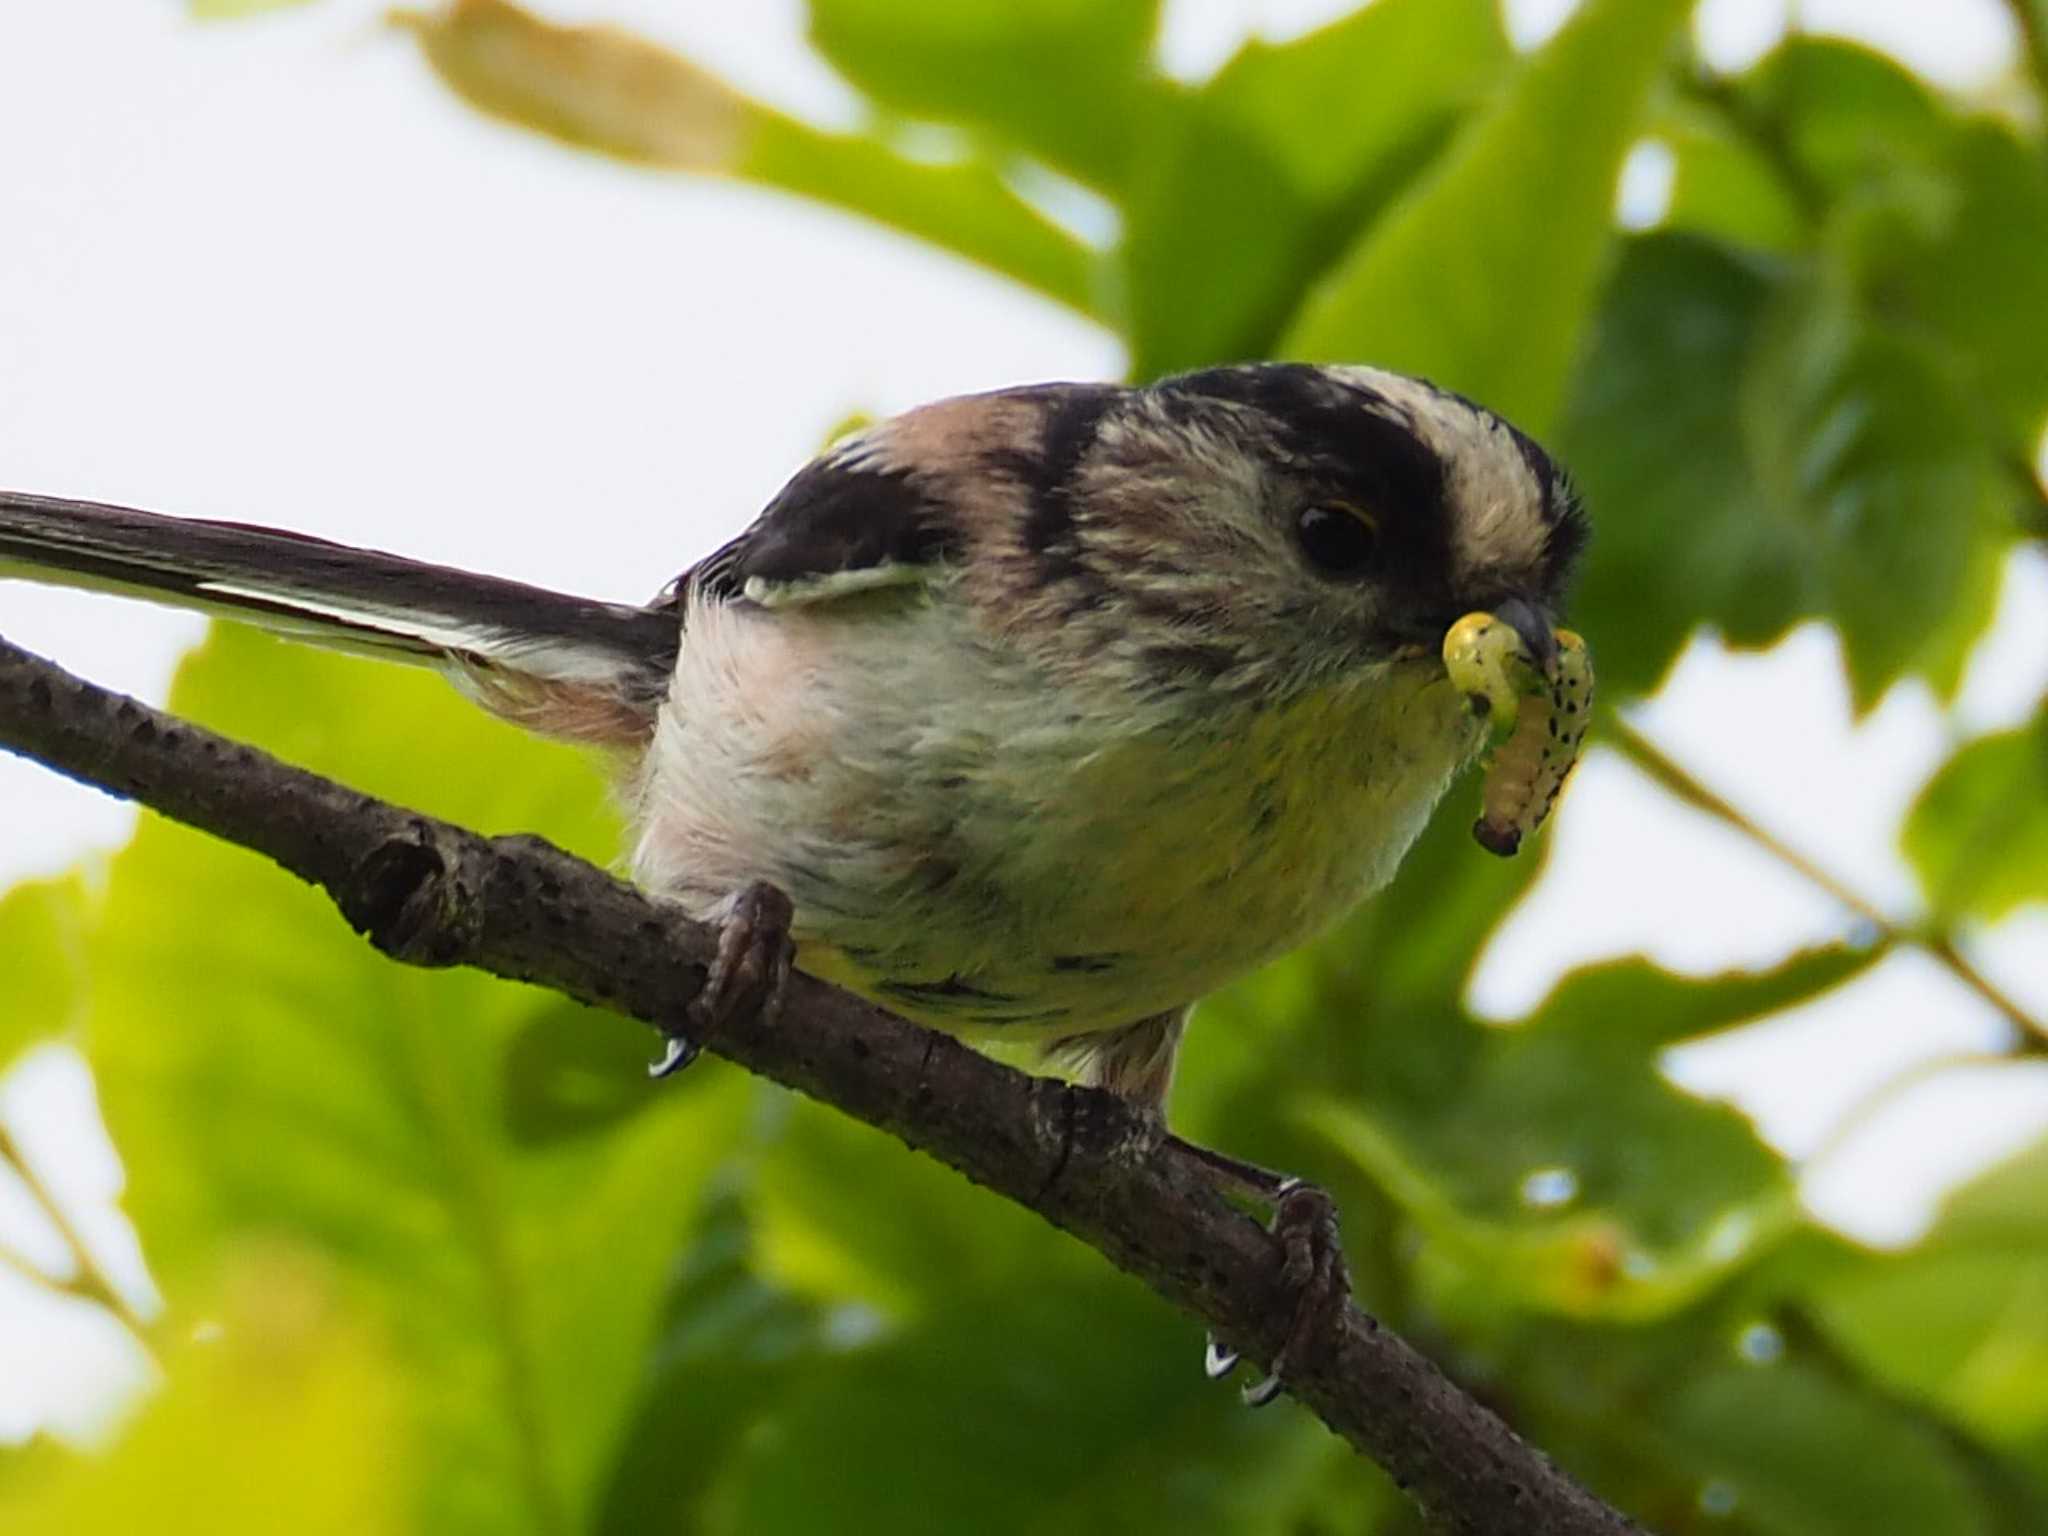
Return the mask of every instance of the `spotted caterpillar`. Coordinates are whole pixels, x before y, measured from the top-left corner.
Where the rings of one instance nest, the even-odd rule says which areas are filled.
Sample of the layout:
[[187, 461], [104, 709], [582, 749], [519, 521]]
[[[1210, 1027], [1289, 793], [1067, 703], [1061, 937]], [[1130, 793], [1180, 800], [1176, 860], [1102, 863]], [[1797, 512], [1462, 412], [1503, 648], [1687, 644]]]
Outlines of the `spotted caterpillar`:
[[1472, 613], [1459, 620], [1446, 635], [1442, 655], [1452, 683], [1490, 724], [1490, 754], [1482, 794], [1482, 814], [1473, 827], [1475, 839], [1490, 852], [1510, 857], [1545, 820], [1575, 762], [1590, 714], [1593, 680], [1590, 657], [1582, 638], [1568, 630], [1556, 630], [1557, 653], [1547, 672], [1540, 670], [1512, 628], [1488, 613]]

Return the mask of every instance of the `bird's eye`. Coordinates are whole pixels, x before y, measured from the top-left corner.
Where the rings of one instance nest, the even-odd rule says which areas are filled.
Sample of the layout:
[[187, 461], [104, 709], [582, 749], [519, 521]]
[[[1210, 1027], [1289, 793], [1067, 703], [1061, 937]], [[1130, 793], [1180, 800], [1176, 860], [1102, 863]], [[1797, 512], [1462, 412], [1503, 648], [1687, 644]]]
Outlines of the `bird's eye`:
[[1319, 572], [1334, 576], [1356, 575], [1368, 566], [1376, 552], [1378, 535], [1375, 519], [1364, 510], [1342, 503], [1318, 503], [1304, 508], [1297, 516], [1296, 534], [1304, 555]]

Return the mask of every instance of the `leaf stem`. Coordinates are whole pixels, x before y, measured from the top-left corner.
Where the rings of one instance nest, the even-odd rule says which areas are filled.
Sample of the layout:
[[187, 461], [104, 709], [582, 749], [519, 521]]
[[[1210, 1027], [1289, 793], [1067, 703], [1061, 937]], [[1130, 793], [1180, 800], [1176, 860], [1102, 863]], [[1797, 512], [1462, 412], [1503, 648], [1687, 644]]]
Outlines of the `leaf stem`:
[[1916, 944], [1998, 1012], [2016, 1029], [2018, 1054], [2048, 1056], [2048, 1024], [2034, 1018], [1969, 960], [1946, 931], [1902, 927], [1850, 886], [1711, 789], [1618, 713], [1606, 717], [1606, 738], [1628, 759], [1673, 796], [1735, 829], [1871, 927], [1884, 944]]
[[69, 1251], [75, 1271], [69, 1278], [58, 1279], [12, 1254], [4, 1254], [12, 1267], [57, 1291], [98, 1304], [114, 1314], [141, 1339], [150, 1337], [150, 1326], [108, 1276], [70, 1216], [26, 1156], [10, 1130], [0, 1122], [0, 1162], [10, 1165]]

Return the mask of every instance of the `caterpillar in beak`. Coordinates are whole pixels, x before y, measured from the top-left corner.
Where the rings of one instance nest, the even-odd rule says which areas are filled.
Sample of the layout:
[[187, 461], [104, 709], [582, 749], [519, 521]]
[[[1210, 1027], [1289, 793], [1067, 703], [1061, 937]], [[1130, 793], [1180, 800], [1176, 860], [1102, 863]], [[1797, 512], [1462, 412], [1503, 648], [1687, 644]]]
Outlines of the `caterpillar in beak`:
[[1517, 853], [1523, 839], [1543, 824], [1575, 762], [1590, 715], [1593, 681], [1590, 656], [1582, 638], [1570, 630], [1555, 631], [1556, 653], [1547, 668], [1539, 665], [1513, 627], [1490, 613], [1474, 612], [1458, 620], [1446, 634], [1442, 654], [1451, 682], [1489, 725], [1488, 757], [1482, 793], [1482, 813], [1472, 829], [1476, 840], [1489, 851], [1504, 857]]

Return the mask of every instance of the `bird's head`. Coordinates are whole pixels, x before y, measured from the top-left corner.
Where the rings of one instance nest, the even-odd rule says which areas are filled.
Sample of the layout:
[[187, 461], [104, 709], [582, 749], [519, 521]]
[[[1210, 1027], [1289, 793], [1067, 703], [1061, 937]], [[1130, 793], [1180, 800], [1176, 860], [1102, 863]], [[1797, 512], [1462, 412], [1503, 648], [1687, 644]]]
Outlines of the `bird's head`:
[[1075, 395], [1052, 403], [1045, 437], [1058, 471], [1049, 479], [1044, 452], [1035, 462], [1043, 491], [1021, 539], [1048, 604], [1121, 654], [1146, 688], [1244, 695], [1285, 693], [1412, 658], [1435, 664], [1446, 633], [1464, 613], [1488, 610], [1513, 627], [1539, 663], [1554, 653], [1554, 623], [1587, 528], [1566, 474], [1533, 440], [1481, 405], [1417, 379], [1367, 367], [1259, 364], [1186, 373], [1136, 391]]

